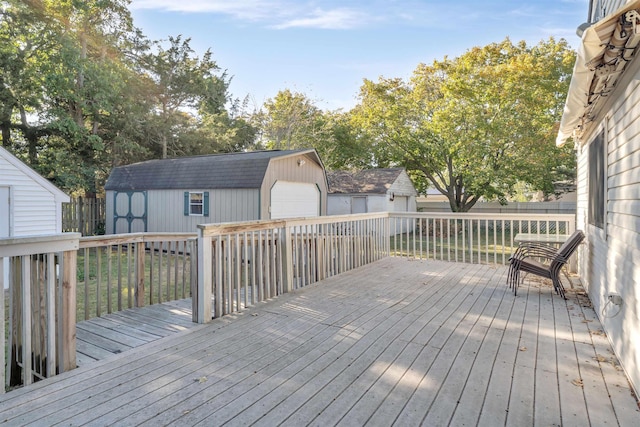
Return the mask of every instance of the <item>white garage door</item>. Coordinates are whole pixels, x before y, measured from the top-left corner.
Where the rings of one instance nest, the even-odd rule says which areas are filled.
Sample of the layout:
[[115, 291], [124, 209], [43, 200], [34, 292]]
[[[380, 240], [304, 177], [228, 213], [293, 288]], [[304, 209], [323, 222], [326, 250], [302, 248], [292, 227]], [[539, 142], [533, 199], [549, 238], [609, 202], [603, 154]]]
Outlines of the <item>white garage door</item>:
[[270, 210], [272, 219], [307, 217], [312, 217], [319, 216], [320, 212], [320, 194], [316, 184], [279, 181], [271, 188], [271, 206]]

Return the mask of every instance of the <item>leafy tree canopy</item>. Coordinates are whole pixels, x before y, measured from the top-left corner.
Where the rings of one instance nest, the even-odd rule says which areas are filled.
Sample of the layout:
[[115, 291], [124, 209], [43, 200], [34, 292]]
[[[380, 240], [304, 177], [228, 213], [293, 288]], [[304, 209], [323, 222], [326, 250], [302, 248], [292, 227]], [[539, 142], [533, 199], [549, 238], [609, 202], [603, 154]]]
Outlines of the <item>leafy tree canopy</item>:
[[528, 46], [523, 42], [515, 44], [507, 39], [501, 42], [471, 49], [458, 58], [445, 58], [430, 65], [420, 64], [409, 81], [396, 78], [381, 78], [376, 82], [366, 80], [361, 88], [359, 105], [353, 110], [352, 125], [361, 131], [359, 136], [370, 149], [376, 165], [383, 166], [391, 164], [406, 166], [422, 191], [431, 184], [448, 197], [452, 211], [467, 211], [481, 198], [503, 200], [513, 192], [517, 182], [524, 182], [548, 194], [553, 192], [553, 183], [572, 177], [574, 161], [571, 148], [556, 148], [554, 141], [574, 62], [574, 53], [564, 41], [541, 41], [537, 46]]

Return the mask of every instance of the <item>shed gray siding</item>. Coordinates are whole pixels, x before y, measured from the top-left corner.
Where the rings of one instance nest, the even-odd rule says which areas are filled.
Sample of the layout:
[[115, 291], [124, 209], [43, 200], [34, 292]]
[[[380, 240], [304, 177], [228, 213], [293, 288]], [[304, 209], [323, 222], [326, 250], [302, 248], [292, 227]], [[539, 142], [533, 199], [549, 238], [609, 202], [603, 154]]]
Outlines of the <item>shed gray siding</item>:
[[[270, 219], [270, 215], [269, 211], [271, 204], [271, 187], [278, 181], [313, 183], [317, 186], [320, 192], [320, 215], [326, 215], [327, 195], [327, 186], [326, 177], [323, 166], [319, 164], [312, 158], [305, 155], [294, 155], [288, 157], [272, 159], [266, 171], [263, 183], [261, 189], [261, 207], [262, 219]], [[304, 164], [298, 165], [298, 159], [305, 159]]]
[[[260, 219], [259, 205], [260, 195], [258, 189], [197, 189], [185, 190], [147, 190], [147, 232], [197, 232], [197, 224], [253, 220]], [[209, 216], [184, 216], [184, 191], [209, 192]], [[113, 209], [114, 191], [108, 191], [106, 208], [108, 221], [107, 228], [107, 234], [120, 233], [127, 233], [128, 229], [126, 221], [119, 222], [117, 228], [114, 230]], [[140, 197], [132, 199], [132, 207], [136, 213], [144, 211], [144, 199]], [[144, 231], [142, 221], [135, 221], [130, 232], [139, 232]], [[118, 215], [126, 215], [126, 212], [122, 211]], [[121, 210], [125, 204], [119, 204]]]
[[[586, 231], [587, 239], [580, 251], [579, 273], [615, 351], [636, 391], [640, 390], [640, 276], [640, 177], [640, 62], [635, 57], [615, 91], [599, 113], [594, 124], [588, 130], [584, 137], [585, 144], [578, 149], [577, 227]], [[604, 230], [588, 223], [589, 211], [589, 152], [592, 148], [591, 142], [603, 129], [606, 149], [605, 166], [605, 219]], [[622, 296], [624, 305], [617, 307], [609, 303], [607, 297], [612, 292]]]
[[[150, 161], [114, 168], [105, 186], [107, 201], [107, 234], [145, 231], [143, 215], [146, 211], [146, 230], [152, 232], [195, 232], [197, 224], [266, 219], [270, 219], [271, 189], [277, 181], [315, 184], [320, 192], [320, 214], [326, 214], [326, 202], [327, 186], [324, 168], [315, 150], [289, 150], [222, 154]], [[185, 192], [208, 192], [209, 216], [184, 216], [184, 196]], [[133, 219], [129, 231], [129, 202], [131, 198], [131, 217], [142, 217]], [[117, 207], [117, 223], [114, 227], [115, 203]], [[133, 199], [127, 194], [134, 194]]]

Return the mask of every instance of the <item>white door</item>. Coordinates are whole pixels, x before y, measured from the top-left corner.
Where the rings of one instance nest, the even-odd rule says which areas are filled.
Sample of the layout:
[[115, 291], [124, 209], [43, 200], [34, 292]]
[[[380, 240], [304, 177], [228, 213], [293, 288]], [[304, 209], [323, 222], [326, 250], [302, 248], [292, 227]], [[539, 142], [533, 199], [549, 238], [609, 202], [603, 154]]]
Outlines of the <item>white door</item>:
[[271, 219], [293, 218], [304, 217], [315, 217], [320, 215], [320, 192], [315, 184], [294, 182], [277, 181], [271, 190], [271, 205], [270, 207]]
[[[9, 237], [10, 225], [10, 212], [9, 187], [0, 187], [0, 238]], [[0, 277], [0, 281], [4, 279], [5, 287], [8, 287], [9, 269], [9, 259], [3, 259], [3, 277]], [[0, 289], [2, 286], [0, 283]]]

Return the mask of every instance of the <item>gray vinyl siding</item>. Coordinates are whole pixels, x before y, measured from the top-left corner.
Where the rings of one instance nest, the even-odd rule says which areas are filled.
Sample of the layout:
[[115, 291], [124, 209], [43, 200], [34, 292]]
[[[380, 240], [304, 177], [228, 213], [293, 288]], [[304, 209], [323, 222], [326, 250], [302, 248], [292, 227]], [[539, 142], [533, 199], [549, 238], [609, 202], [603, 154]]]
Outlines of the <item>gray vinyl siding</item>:
[[[221, 189], [213, 190], [201, 189], [181, 190], [148, 190], [147, 195], [147, 232], [197, 232], [198, 224], [255, 220], [259, 219], [259, 191], [255, 189]], [[209, 192], [209, 216], [184, 216], [184, 191]], [[107, 233], [110, 234], [113, 228], [113, 191], [107, 191]], [[132, 202], [134, 216], [143, 210], [144, 202], [142, 197], [133, 197]], [[119, 215], [126, 215], [127, 203], [122, 192], [123, 198], [118, 200]], [[118, 223], [115, 233], [124, 233], [128, 231], [126, 221], [122, 221], [122, 224]], [[132, 232], [138, 232], [143, 231], [141, 222], [132, 226]]]
[[[315, 183], [320, 190], [321, 210], [320, 215], [326, 215], [327, 209], [327, 186], [326, 179], [323, 167], [310, 158], [304, 155], [300, 155], [277, 159], [272, 159], [267, 169], [261, 190], [261, 207], [262, 219], [270, 219], [269, 210], [271, 202], [270, 193], [273, 186], [277, 180], [293, 182]], [[305, 163], [301, 166], [298, 165], [298, 159], [304, 159]]]
[[[149, 201], [148, 226], [150, 231], [196, 232], [198, 224], [206, 224], [224, 222], [257, 220], [258, 216], [258, 203], [259, 197], [258, 190], [242, 189], [209, 190], [198, 188], [190, 190], [154, 190], [148, 192]], [[209, 217], [194, 215], [188, 216], [184, 215], [184, 191], [199, 192], [209, 192]]]
[[12, 217], [10, 221], [10, 234], [15, 237], [29, 235], [61, 233], [61, 205], [57, 203], [53, 194], [25, 173], [4, 158], [0, 155], [0, 185], [10, 187], [11, 207]]
[[[636, 339], [640, 334], [640, 265], [637, 261], [640, 257], [640, 86], [640, 66], [635, 59], [628, 71], [629, 75], [613, 94], [605, 115], [609, 120], [602, 120], [592, 128], [586, 140], [590, 142], [600, 130], [606, 127], [605, 140], [607, 146], [606, 173], [606, 218], [604, 231], [588, 224], [588, 158], [589, 142], [579, 150], [578, 163], [578, 194], [577, 225], [586, 230], [587, 242], [582, 249], [583, 260], [579, 265], [581, 278], [587, 287], [590, 297], [616, 353], [637, 392], [640, 388], [640, 342]], [[624, 302], [620, 308], [607, 304], [606, 295], [612, 292], [620, 294]]]

